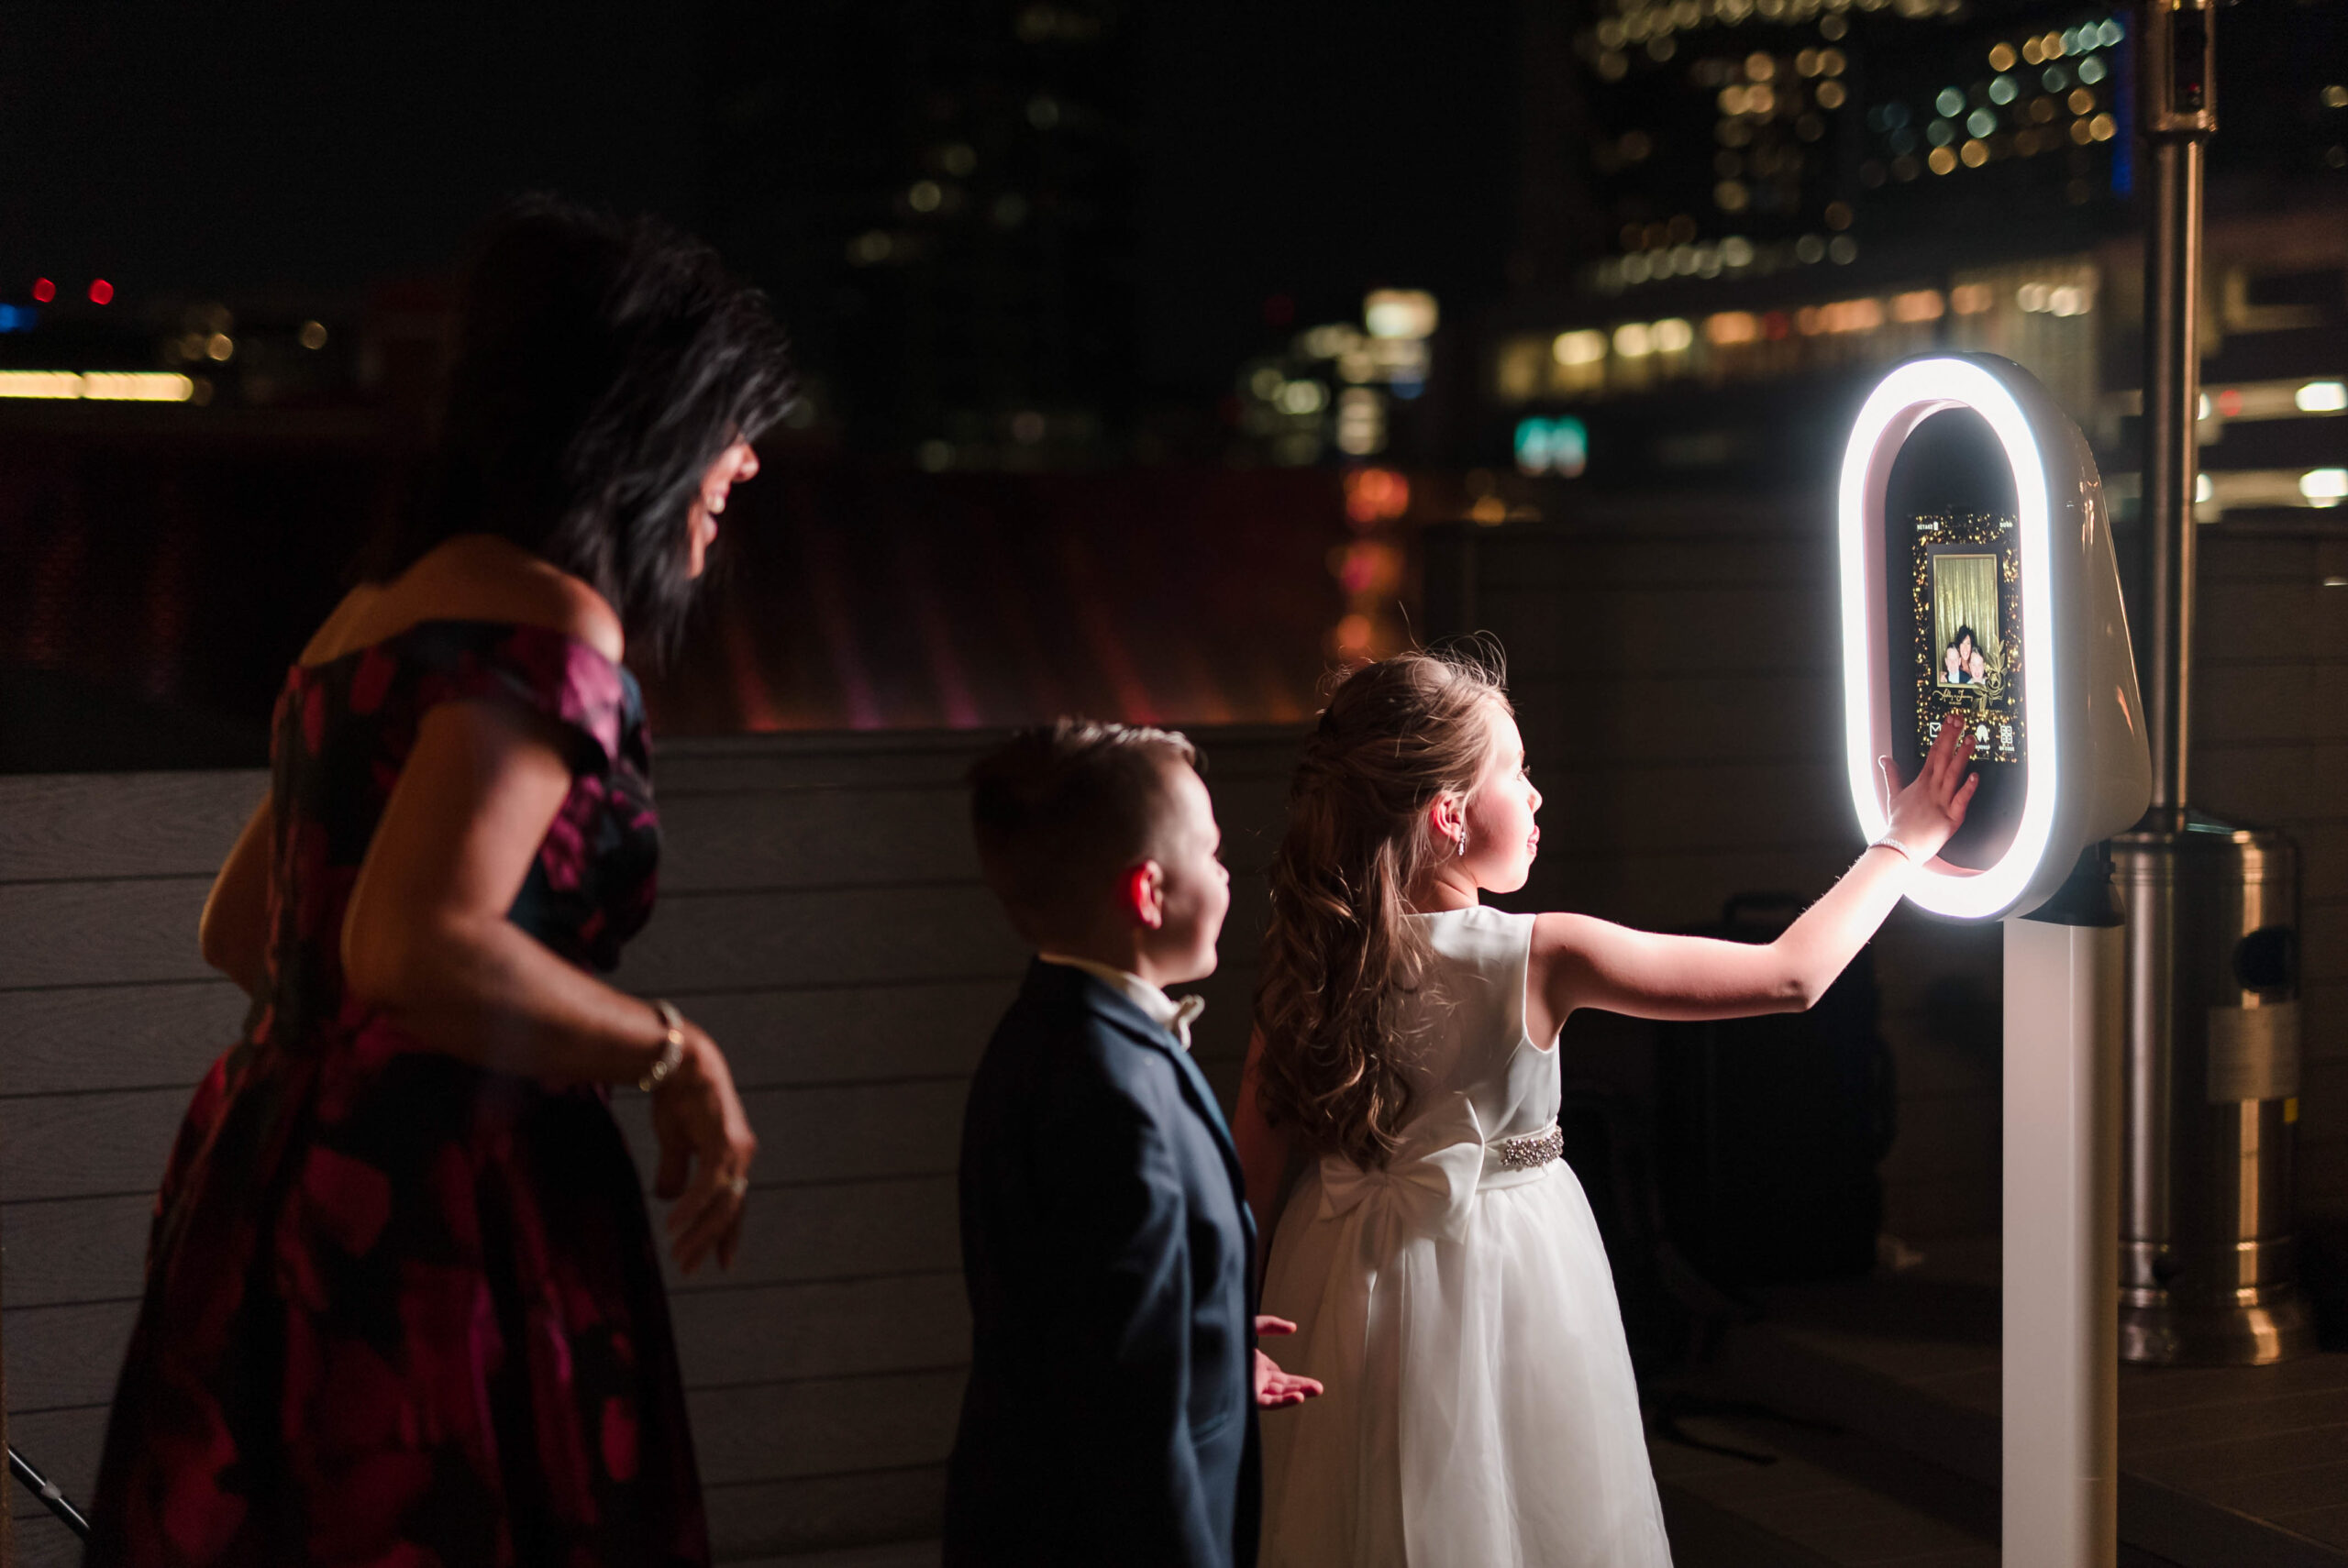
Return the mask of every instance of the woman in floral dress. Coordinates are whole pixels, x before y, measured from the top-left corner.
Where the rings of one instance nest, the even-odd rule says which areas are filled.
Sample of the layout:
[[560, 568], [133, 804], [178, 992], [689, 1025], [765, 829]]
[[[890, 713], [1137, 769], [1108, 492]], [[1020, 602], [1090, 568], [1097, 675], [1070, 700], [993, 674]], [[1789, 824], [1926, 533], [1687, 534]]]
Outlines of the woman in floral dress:
[[641, 698], [622, 653], [664, 646], [689, 604], [730, 485], [757, 471], [750, 445], [792, 395], [781, 337], [759, 297], [728, 281], [707, 250], [668, 231], [536, 200], [510, 208], [484, 237], [467, 280], [441, 436], [428, 482], [288, 675], [275, 712], [271, 787], [221, 871], [202, 919], [204, 955], [252, 996], [246, 1031], [197, 1089], [158, 1198], [144, 1302], [116, 1394], [92, 1512], [91, 1564], [556, 1565], [705, 1564], [709, 1551], [685, 1405], [648, 1214], [607, 1097], [616, 1084], [649, 1092], [670, 1242], [681, 1268], [733, 1258], [755, 1145], [720, 1049], [671, 1007], [634, 999], [600, 978], [650, 913], [659, 844]]

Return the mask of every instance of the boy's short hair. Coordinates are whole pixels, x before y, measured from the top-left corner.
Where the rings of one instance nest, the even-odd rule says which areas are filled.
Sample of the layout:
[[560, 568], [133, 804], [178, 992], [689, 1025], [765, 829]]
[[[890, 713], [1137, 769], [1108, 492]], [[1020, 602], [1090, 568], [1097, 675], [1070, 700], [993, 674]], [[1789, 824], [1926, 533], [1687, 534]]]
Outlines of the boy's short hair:
[[1168, 799], [1168, 770], [1177, 764], [1199, 769], [1200, 756], [1192, 743], [1177, 732], [1064, 717], [1050, 725], [1023, 729], [979, 759], [969, 771], [974, 835], [983, 875], [1024, 938], [1070, 935], [1104, 879], [1148, 856]]

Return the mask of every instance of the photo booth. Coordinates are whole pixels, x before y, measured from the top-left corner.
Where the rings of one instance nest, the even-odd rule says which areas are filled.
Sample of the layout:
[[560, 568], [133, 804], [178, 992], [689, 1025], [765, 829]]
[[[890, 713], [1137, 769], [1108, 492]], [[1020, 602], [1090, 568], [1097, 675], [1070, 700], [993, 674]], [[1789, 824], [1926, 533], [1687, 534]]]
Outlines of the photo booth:
[[[1890, 796], [1913, 778], [1939, 729], [1955, 722], [1973, 728], [1980, 778], [1966, 823], [1911, 889], [1912, 901], [1938, 917], [2004, 922], [2003, 1419], [2002, 1532], [2006, 1562], [2051, 1568], [2116, 1561], [2116, 1329], [2122, 935], [2104, 841], [2138, 822], [2150, 800], [2151, 767], [2106, 503], [2085, 436], [2024, 369], [1991, 355], [1939, 353], [1895, 366], [1865, 402], [1847, 441], [1837, 499], [1847, 776], [1861, 831], [1872, 841], [1887, 830]], [[1944, 506], [1899, 467], [1904, 449], [1927, 432], [1943, 449], [1971, 450], [1998, 500]]]

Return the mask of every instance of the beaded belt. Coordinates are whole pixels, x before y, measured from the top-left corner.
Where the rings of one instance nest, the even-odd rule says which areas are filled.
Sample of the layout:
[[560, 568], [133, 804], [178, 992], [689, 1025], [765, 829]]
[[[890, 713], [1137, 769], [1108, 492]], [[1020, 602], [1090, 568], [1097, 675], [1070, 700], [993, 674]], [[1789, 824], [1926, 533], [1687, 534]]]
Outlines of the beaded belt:
[[1491, 1146], [1501, 1169], [1530, 1169], [1561, 1159], [1563, 1151], [1563, 1135], [1558, 1124], [1553, 1123], [1542, 1132], [1496, 1141]]

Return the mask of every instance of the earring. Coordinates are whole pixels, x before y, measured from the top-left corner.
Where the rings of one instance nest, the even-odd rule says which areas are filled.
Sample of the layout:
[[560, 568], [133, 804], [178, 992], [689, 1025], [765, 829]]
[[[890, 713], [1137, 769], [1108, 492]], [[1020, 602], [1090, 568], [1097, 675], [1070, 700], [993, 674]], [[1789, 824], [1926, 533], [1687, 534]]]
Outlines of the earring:
[[1457, 856], [1464, 858], [1468, 849], [1468, 836], [1463, 823], [1455, 843]]

